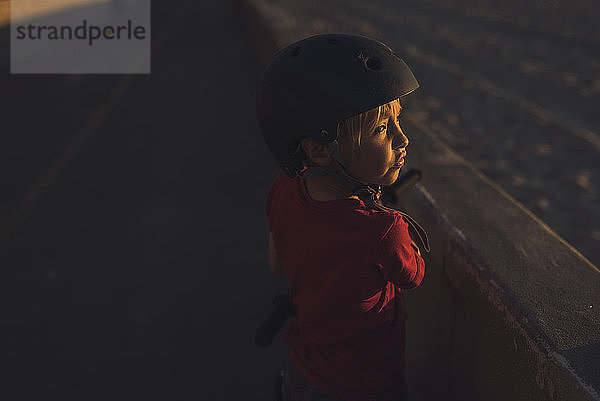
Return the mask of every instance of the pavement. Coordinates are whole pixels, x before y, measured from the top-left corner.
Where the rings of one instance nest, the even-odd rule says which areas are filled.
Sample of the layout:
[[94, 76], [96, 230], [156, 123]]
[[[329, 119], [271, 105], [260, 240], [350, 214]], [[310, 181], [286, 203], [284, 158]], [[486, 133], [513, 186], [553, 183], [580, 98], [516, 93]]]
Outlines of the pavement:
[[9, 75], [7, 27], [0, 28], [0, 109], [2, 113], [0, 144], [0, 275], [3, 297], [1, 394], [3, 399], [95, 400], [118, 399], [229, 400], [272, 400], [274, 379], [286, 356], [286, 347], [280, 337], [270, 349], [262, 350], [253, 343], [254, 331], [269, 311], [273, 296], [286, 290], [284, 280], [271, 274], [267, 265], [264, 201], [269, 185], [279, 170], [261, 140], [254, 116], [254, 92], [259, 74], [250, 41], [245, 37], [234, 1], [196, 2], [180, 0], [152, 4], [152, 75]]

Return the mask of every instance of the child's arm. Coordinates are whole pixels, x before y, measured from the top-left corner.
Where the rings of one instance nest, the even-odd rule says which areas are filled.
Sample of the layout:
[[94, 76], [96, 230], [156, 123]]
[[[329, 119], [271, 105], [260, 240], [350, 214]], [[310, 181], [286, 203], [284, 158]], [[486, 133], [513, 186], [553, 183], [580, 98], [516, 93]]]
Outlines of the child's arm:
[[414, 245], [412, 254], [405, 254], [400, 262], [394, 266], [389, 273], [388, 280], [399, 286], [400, 288], [407, 289], [411, 289], [416, 287], [420, 284], [424, 277], [425, 269], [425, 265], [424, 261], [420, 255], [420, 251]]
[[408, 225], [402, 219], [398, 219], [392, 226], [381, 241], [379, 249], [379, 255], [383, 272], [386, 279], [402, 288], [407, 289], [414, 288], [418, 286], [424, 278], [425, 268], [425, 264], [420, 254], [419, 248], [412, 240], [408, 231]]
[[273, 273], [282, 277], [285, 277], [283, 271], [281, 262], [276, 252], [273, 241], [273, 237], [271, 232], [269, 232], [268, 254], [269, 262], [270, 267]]

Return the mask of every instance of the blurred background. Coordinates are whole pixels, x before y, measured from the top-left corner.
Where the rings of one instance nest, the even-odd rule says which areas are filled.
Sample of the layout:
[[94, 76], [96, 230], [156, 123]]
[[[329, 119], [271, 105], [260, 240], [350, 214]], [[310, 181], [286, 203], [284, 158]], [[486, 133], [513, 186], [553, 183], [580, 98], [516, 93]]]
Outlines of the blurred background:
[[[0, 396], [4, 399], [144, 399], [271, 400], [272, 384], [287, 351], [281, 339], [268, 351], [253, 345], [253, 332], [269, 309], [272, 296], [285, 290], [285, 282], [268, 272], [266, 253], [265, 194], [279, 170], [263, 144], [254, 118], [254, 91], [261, 71], [255, 53], [256, 40], [243, 29], [245, 17], [234, 0], [205, 2], [179, 0], [152, 3], [152, 75], [10, 75], [9, 0], [0, 0], [0, 279], [3, 304]], [[422, 85], [408, 100], [407, 111], [540, 218], [596, 265], [600, 264], [600, 30], [597, 25], [598, 3], [591, 0], [570, 1], [380, 0], [270, 0], [285, 13], [289, 31], [299, 37], [322, 32], [359, 32], [388, 42], [407, 61]]]
[[255, 125], [254, 92], [259, 75], [251, 44], [241, 27], [241, 18], [233, 1], [205, 2], [178, 0], [152, 3], [152, 75], [93, 74], [89, 75], [11, 75], [9, 67], [9, 26], [0, 27], [0, 261], [1, 305], [0, 398], [4, 400], [91, 400], [146, 399], [200, 400], [271, 399], [273, 380], [286, 354], [281, 341], [266, 352], [252, 343], [255, 330], [270, 310], [273, 296], [284, 291], [285, 283], [270, 272], [267, 264], [264, 201], [269, 185], [278, 172]]

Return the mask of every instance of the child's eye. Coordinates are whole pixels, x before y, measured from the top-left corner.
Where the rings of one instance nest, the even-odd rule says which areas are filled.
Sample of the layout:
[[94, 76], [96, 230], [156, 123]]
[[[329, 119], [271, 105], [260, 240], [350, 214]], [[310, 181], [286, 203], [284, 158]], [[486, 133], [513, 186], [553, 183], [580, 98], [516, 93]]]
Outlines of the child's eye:
[[378, 134], [386, 130], [387, 129], [387, 125], [383, 124], [385, 125], [382, 125], [378, 126], [375, 130], [375, 134]]

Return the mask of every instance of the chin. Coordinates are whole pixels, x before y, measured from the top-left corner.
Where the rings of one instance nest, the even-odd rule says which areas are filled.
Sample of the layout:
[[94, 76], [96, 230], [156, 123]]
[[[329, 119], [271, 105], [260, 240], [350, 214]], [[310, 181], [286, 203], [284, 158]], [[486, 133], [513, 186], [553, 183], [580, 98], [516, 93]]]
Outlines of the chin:
[[399, 176], [400, 169], [395, 169], [395, 171], [390, 171], [386, 176], [382, 177], [382, 179], [380, 183], [379, 182], [380, 185], [389, 186], [395, 183]]

